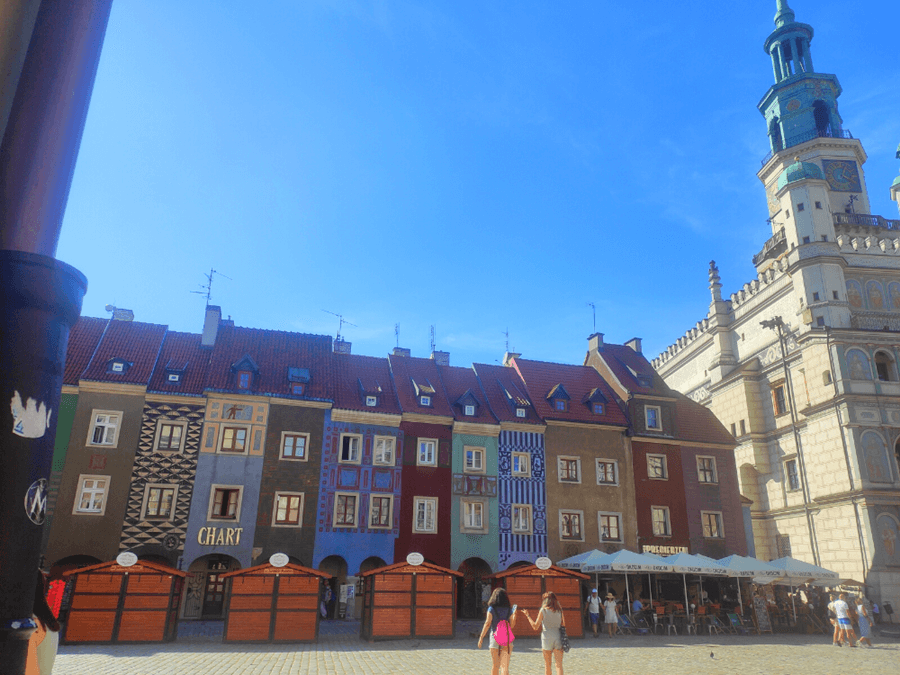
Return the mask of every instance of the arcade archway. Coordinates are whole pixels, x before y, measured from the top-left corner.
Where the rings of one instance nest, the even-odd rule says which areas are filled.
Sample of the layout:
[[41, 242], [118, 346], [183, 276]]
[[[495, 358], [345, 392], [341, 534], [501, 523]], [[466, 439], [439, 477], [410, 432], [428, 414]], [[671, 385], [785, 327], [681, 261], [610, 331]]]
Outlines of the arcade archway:
[[457, 614], [459, 619], [473, 619], [483, 617], [484, 613], [485, 598], [490, 596], [490, 581], [486, 578], [493, 574], [490, 565], [482, 559], [477, 557], [465, 559], [460, 565], [458, 571], [463, 574], [463, 578], [459, 580], [457, 587]]

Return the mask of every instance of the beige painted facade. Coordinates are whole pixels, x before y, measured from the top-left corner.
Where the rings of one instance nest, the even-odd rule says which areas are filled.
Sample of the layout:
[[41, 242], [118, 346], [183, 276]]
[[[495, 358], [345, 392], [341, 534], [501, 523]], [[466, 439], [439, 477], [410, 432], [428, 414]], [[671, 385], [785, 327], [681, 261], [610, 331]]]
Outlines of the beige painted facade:
[[[584, 423], [548, 421], [545, 433], [548, 555], [554, 561], [595, 549], [613, 551], [624, 548], [636, 551], [637, 541], [634, 484], [630, 444], [623, 428], [610, 428]], [[621, 525], [620, 541], [600, 541], [600, 522], [602, 515], [617, 514]], [[596, 464], [598, 459], [615, 461], [618, 466], [618, 485], [598, 485]], [[581, 517], [580, 537], [574, 537], [563, 532], [563, 519], [573, 514]], [[577, 461], [578, 480], [568, 479], [560, 461]]]

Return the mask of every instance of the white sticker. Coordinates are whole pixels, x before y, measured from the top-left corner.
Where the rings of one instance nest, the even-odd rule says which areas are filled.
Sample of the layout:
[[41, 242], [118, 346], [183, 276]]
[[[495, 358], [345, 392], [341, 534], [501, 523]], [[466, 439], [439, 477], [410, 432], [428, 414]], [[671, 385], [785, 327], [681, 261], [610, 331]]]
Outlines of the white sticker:
[[43, 437], [50, 425], [51, 410], [48, 410], [43, 402], [39, 403], [34, 399], [28, 397], [27, 402], [23, 407], [21, 396], [16, 390], [10, 404], [13, 418], [13, 427], [12, 432], [16, 435], [27, 438], [39, 438]]

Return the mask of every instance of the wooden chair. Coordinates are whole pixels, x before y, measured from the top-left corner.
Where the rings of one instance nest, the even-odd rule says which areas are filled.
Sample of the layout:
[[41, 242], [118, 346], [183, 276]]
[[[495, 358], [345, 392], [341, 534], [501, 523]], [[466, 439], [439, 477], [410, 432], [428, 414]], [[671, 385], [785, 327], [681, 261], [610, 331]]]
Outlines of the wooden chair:
[[749, 635], [751, 631], [755, 631], [759, 634], [755, 626], [747, 626], [738, 614], [734, 613], [727, 613], [727, 616], [730, 622], [731, 626], [737, 633]]

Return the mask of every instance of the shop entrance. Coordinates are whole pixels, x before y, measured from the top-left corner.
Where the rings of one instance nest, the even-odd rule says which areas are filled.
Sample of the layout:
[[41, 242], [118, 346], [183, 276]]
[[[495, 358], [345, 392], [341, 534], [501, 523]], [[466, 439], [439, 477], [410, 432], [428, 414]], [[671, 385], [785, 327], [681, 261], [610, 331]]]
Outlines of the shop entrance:
[[236, 559], [226, 555], [212, 554], [197, 559], [190, 565], [189, 570], [190, 575], [187, 580], [183, 607], [183, 618], [190, 619], [218, 620], [223, 618], [225, 595], [225, 581], [220, 576], [227, 571], [240, 569], [241, 565]]
[[491, 566], [482, 559], [477, 557], [467, 558], [457, 569], [464, 576], [459, 581], [457, 587], [457, 616], [461, 619], [476, 619], [484, 616], [485, 599], [490, 597], [490, 580], [486, 579], [492, 574]]

